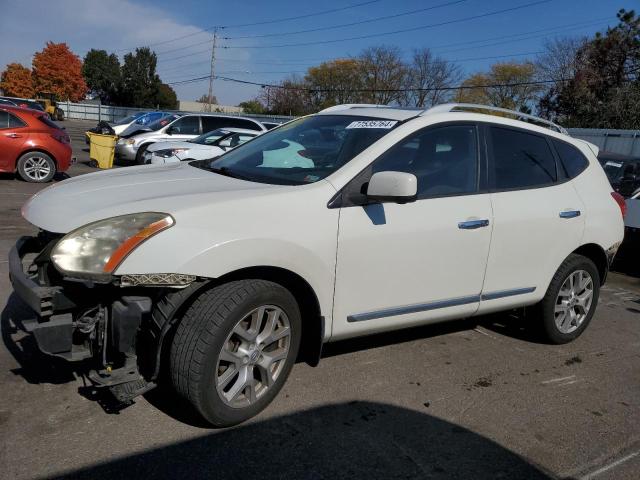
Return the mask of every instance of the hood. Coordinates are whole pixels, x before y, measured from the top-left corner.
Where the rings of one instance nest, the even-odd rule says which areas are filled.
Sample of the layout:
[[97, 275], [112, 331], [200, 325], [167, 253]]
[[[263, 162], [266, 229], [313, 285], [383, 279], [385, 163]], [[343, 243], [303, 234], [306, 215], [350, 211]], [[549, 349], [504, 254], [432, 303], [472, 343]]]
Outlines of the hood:
[[154, 211], [172, 214], [179, 210], [219, 200], [233, 200], [237, 198], [247, 198], [247, 190], [253, 190], [255, 194], [266, 193], [287, 187], [245, 181], [221, 175], [191, 166], [187, 161], [162, 165], [147, 165], [123, 168], [88, 174], [68, 179], [51, 186], [34, 195], [22, 208], [22, 215], [29, 222], [45, 230], [58, 233], [67, 233], [74, 229], [95, 221], [115, 216], [146, 211]]
[[134, 135], [141, 133], [147, 133], [153, 131], [149, 127], [133, 123], [122, 130], [119, 136], [123, 138], [128, 138]]
[[146, 151], [153, 152], [161, 150], [178, 148], [195, 149], [210, 149], [212, 146], [203, 145], [189, 142], [179, 141], [172, 142], [170, 141], [165, 141], [161, 142], [157, 142], [150, 145]]

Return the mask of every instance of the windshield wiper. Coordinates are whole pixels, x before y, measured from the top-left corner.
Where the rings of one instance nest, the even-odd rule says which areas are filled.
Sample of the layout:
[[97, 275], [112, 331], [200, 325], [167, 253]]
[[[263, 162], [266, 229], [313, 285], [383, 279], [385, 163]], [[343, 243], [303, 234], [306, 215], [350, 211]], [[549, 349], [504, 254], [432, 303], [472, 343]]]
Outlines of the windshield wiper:
[[228, 167], [222, 167], [218, 168], [214, 167], [208, 167], [208, 170], [215, 173], [225, 176], [233, 178], [245, 180], [249, 181], [253, 181], [248, 177], [244, 176], [231, 171]]

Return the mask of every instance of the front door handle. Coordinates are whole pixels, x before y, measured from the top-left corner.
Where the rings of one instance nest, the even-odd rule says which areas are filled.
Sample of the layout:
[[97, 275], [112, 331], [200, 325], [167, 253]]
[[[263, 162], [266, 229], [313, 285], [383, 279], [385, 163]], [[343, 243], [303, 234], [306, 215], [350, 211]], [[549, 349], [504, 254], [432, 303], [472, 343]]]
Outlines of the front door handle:
[[487, 219], [479, 219], [477, 220], [471, 220], [460, 222], [458, 224], [458, 228], [461, 229], [476, 229], [485, 227], [489, 226], [489, 220]]
[[578, 210], [567, 210], [559, 212], [559, 216], [561, 218], [568, 219], [577, 217], [581, 215], [581, 212]]

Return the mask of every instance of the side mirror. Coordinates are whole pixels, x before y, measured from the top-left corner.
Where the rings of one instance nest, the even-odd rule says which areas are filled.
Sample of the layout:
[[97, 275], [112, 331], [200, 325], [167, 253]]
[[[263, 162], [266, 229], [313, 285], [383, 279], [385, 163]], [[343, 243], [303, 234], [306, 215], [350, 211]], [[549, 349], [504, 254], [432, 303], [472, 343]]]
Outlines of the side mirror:
[[366, 192], [366, 196], [369, 201], [381, 203], [387, 202], [398, 203], [406, 203], [415, 201], [417, 198], [417, 180], [416, 176], [410, 173], [393, 171], [384, 171], [373, 174], [369, 181]]
[[174, 127], [170, 126], [168, 129], [167, 127], [166, 134], [170, 135], [172, 135], [176, 132], [175, 131]]
[[231, 140], [229, 139], [225, 139], [218, 143], [218, 146], [222, 148], [230, 148], [231, 146]]

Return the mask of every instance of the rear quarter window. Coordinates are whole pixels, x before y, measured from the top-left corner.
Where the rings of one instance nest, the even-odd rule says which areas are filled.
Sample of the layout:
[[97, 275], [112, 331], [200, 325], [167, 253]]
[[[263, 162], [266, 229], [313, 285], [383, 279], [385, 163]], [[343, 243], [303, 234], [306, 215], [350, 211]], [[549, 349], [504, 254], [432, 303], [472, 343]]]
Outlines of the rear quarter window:
[[589, 162], [587, 159], [578, 148], [570, 144], [554, 138], [553, 143], [559, 158], [560, 158], [560, 167], [562, 172], [566, 178], [574, 178], [587, 168]]

